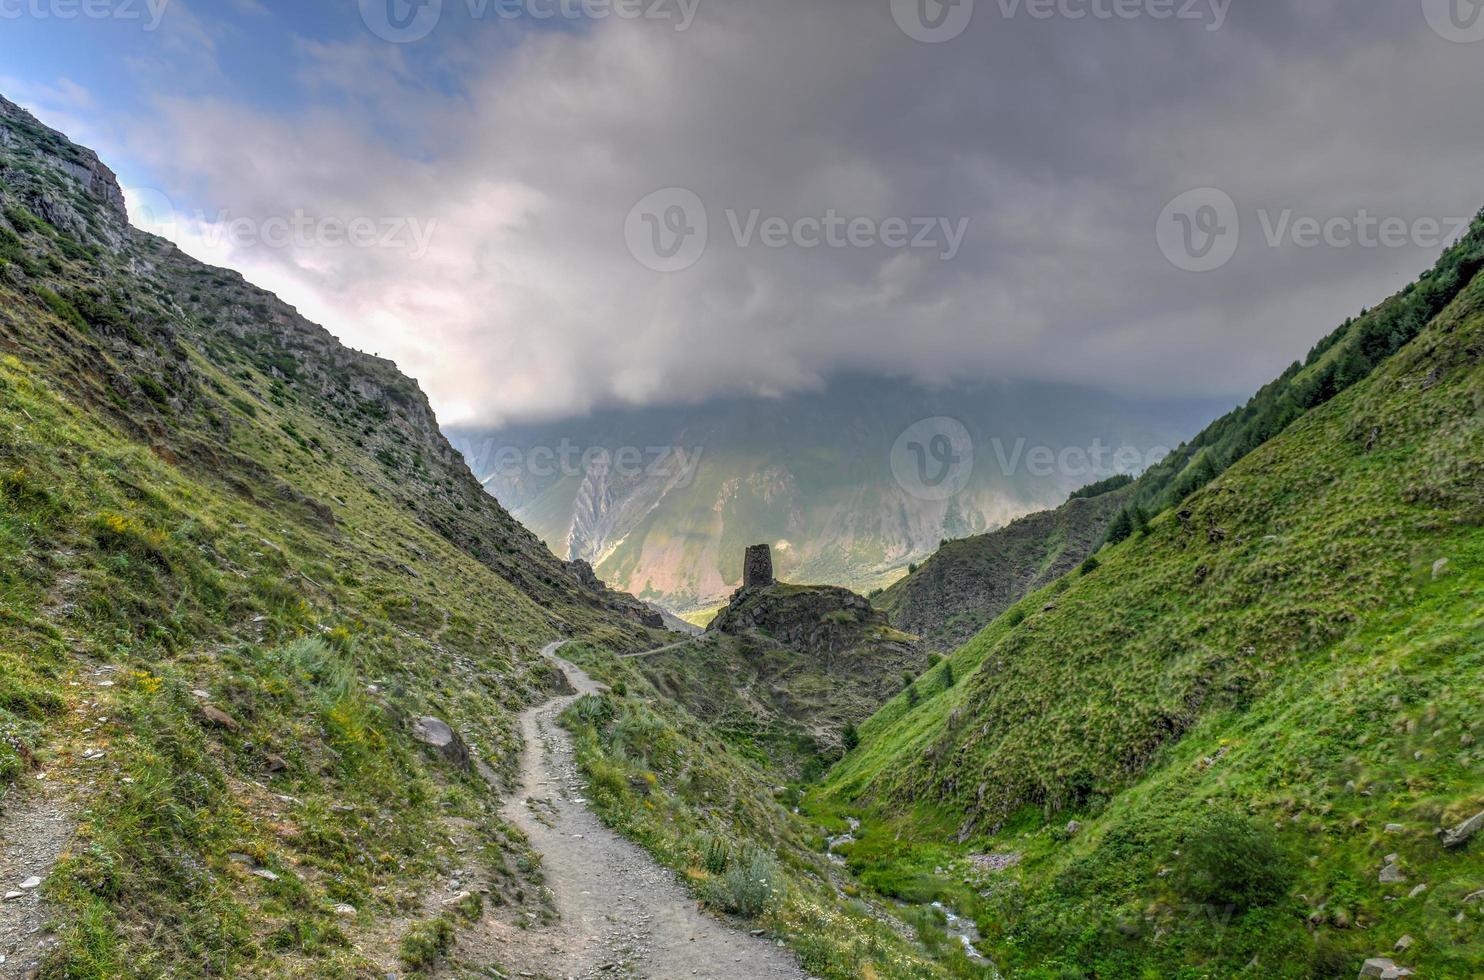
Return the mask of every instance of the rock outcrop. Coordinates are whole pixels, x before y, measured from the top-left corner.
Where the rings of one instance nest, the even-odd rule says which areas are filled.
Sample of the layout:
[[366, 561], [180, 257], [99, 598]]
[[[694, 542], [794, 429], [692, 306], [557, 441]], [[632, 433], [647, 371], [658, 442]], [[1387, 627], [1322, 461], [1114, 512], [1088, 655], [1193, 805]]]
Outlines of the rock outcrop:
[[776, 582], [773, 577], [769, 546], [759, 544], [746, 549], [744, 584], [709, 626], [707, 631], [738, 635], [756, 631], [789, 648], [806, 653], [831, 654], [887, 638], [912, 644], [912, 638], [893, 631], [885, 613], [875, 609], [867, 599], [849, 590], [832, 586], [803, 586]]
[[1463, 846], [1484, 828], [1484, 810], [1453, 828], [1449, 829], [1438, 829], [1437, 834], [1444, 846], [1451, 849]]

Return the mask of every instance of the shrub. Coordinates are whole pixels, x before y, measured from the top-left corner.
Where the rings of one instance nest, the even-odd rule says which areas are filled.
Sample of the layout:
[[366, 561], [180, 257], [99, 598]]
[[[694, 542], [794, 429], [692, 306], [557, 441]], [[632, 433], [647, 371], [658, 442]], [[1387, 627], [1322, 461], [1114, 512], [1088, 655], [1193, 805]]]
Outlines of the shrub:
[[571, 710], [579, 722], [599, 727], [607, 724], [614, 716], [613, 707], [609, 700], [600, 694], [589, 694], [583, 696], [575, 702]]
[[165, 549], [169, 540], [163, 532], [145, 527], [130, 517], [110, 512], [95, 516], [91, 522], [94, 535], [102, 549], [118, 553], [127, 553], [139, 558], [154, 560], [162, 564], [166, 563]]
[[1182, 890], [1192, 900], [1242, 910], [1274, 904], [1287, 894], [1292, 885], [1294, 874], [1291, 861], [1274, 832], [1237, 814], [1226, 811], [1216, 811], [1205, 815], [1196, 823], [1184, 844]]
[[153, 378], [141, 375], [134, 380], [140, 389], [150, 400], [160, 407], [168, 406], [169, 397], [164, 387]]
[[714, 892], [713, 901], [726, 911], [749, 918], [757, 917], [776, 899], [781, 899], [786, 893], [781, 871], [775, 859], [767, 852], [759, 850], [753, 853], [751, 859], [733, 863], [720, 880]]
[[859, 734], [855, 723], [847, 723], [842, 734], [842, 741], [844, 748], [847, 753], [854, 751], [860, 744]]
[[703, 857], [703, 865], [707, 871], [714, 875], [721, 875], [727, 871], [730, 860], [730, 846], [723, 838], [713, 837], [708, 840]]
[[1109, 526], [1104, 539], [1104, 545], [1115, 545], [1129, 538], [1135, 532], [1135, 521], [1129, 509], [1122, 509], [1115, 517]]
[[455, 936], [454, 926], [447, 918], [441, 916], [432, 920], [416, 923], [409, 929], [400, 946], [400, 959], [410, 972], [424, 970], [444, 956], [452, 946]]

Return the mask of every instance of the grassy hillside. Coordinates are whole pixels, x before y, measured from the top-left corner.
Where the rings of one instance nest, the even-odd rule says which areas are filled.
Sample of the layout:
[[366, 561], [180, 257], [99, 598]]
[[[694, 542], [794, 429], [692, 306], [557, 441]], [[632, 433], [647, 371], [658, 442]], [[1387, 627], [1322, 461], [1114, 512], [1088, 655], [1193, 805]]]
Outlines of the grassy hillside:
[[[975, 888], [968, 897], [1002, 964], [1025, 976], [1354, 976], [1362, 958], [1386, 953], [1406, 933], [1413, 943], [1395, 958], [1426, 976], [1474, 976], [1484, 969], [1481, 908], [1463, 898], [1484, 886], [1481, 845], [1447, 850], [1432, 835], [1484, 809], [1484, 754], [1476, 744], [1484, 661], [1484, 282], [1476, 277], [1479, 228], [1416, 287], [1354, 324], [1284, 385], [1305, 386], [1400, 311], [1429, 310], [1429, 322], [1394, 354], [1290, 421], [1285, 429], [1086, 568], [1023, 600], [947, 661], [964, 681], [914, 705], [899, 697], [861, 729], [862, 746], [833, 772], [818, 807], [863, 809], [868, 830], [852, 859], [867, 880], [893, 891]], [[1015, 856], [1009, 869], [986, 874], [971, 857], [989, 852]], [[1404, 882], [1379, 880], [1392, 852]]]
[[[445, 948], [416, 940], [483, 913], [468, 902], [455, 915], [442, 904], [452, 880], [484, 893], [484, 904], [540, 906], [539, 869], [498, 816], [498, 791], [519, 747], [513, 715], [548, 682], [532, 653], [562, 633], [596, 634], [627, 648], [648, 643], [647, 615], [629, 598], [592, 590], [488, 498], [440, 435], [422, 393], [390, 363], [349, 351], [273, 297], [128, 227], [113, 175], [93, 156], [0, 99], [0, 616], [0, 834], [12, 843], [10, 817], [37, 803], [64, 820], [69, 843], [44, 889], [59, 931], [42, 967], [45, 977], [355, 975], [434, 968]], [[426, 714], [448, 721], [495, 783], [419, 745], [410, 722]]]
[[1172, 506], [1279, 433], [1306, 412], [1329, 401], [1363, 379], [1414, 338], [1454, 300], [1484, 266], [1484, 232], [1477, 221], [1469, 233], [1443, 254], [1436, 266], [1388, 301], [1347, 321], [1317, 344], [1302, 363], [1295, 362], [1277, 379], [1262, 389], [1245, 405], [1220, 418], [1139, 480], [1135, 501], [1148, 513]]
[[914, 571], [871, 599], [901, 630], [921, 636], [929, 648], [949, 653], [970, 639], [998, 615], [1025, 596], [1075, 569], [1100, 546], [1109, 525], [1132, 498], [1126, 476], [1107, 492], [1075, 496], [1059, 508], [1026, 516], [997, 531], [948, 542]]

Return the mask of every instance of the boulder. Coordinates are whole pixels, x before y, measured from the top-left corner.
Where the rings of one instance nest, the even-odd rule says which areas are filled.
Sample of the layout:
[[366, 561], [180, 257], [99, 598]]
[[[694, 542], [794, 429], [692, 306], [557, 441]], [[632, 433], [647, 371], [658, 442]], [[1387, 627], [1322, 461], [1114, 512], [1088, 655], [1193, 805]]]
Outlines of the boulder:
[[240, 728], [238, 722], [224, 711], [210, 704], [200, 706], [200, 713], [203, 719], [212, 726], [235, 732]]
[[469, 750], [465, 742], [445, 721], [432, 717], [423, 717], [413, 722], [412, 733], [417, 740], [433, 749], [448, 762], [465, 769], [471, 768], [471, 759]]
[[607, 585], [598, 579], [590, 563], [580, 558], [569, 563], [569, 567], [577, 581], [586, 589], [591, 592], [598, 593], [605, 591]]
[[1484, 810], [1451, 829], [1440, 829], [1436, 832], [1446, 848], [1454, 848], [1463, 846], [1484, 827]]
[[1367, 980], [1367, 978], [1378, 978], [1378, 980], [1391, 980], [1412, 975], [1411, 971], [1396, 965], [1390, 958], [1377, 957], [1366, 960], [1359, 974], [1360, 980]]
[[1393, 861], [1386, 864], [1381, 871], [1379, 875], [1379, 883], [1401, 883], [1406, 881], [1406, 878], [1400, 867], [1399, 863]]

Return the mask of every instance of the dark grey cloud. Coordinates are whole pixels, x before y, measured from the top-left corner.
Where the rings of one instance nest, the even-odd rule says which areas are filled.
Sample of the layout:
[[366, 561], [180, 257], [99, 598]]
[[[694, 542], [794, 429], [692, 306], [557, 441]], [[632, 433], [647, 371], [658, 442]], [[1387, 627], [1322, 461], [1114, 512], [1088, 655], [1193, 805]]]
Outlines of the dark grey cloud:
[[[928, 380], [999, 375], [1099, 385], [1158, 394], [1238, 396], [1266, 380], [1347, 315], [1395, 290], [1432, 261], [1441, 243], [1411, 240], [1397, 247], [1269, 245], [1262, 220], [1405, 219], [1470, 217], [1484, 201], [1484, 106], [1472, 97], [1484, 69], [1484, 44], [1449, 43], [1429, 28], [1419, 3], [1194, 1], [1203, 19], [1152, 19], [1148, 0], [1133, 18], [1034, 18], [1023, 0], [978, 0], [968, 30], [945, 44], [918, 43], [899, 30], [887, 0], [703, 0], [693, 25], [612, 19], [551, 30], [488, 22], [440, 30], [418, 45], [393, 46], [371, 35], [301, 45], [304, 106], [289, 114], [162, 93], [160, 118], [139, 132], [164, 180], [233, 215], [272, 216], [300, 206], [345, 216], [402, 216], [437, 223], [429, 250], [220, 247], [217, 255], [282, 291], [352, 342], [393, 356], [422, 380], [450, 419], [495, 422], [562, 415], [616, 402], [641, 404], [807, 388], [838, 372], [886, 372]], [[951, 260], [925, 248], [739, 246], [727, 213], [744, 222], [755, 208], [761, 217], [941, 218], [968, 231]], [[684, 187], [704, 201], [710, 232], [704, 255], [683, 272], [655, 273], [631, 255], [623, 230], [635, 202], [665, 187]], [[1233, 258], [1214, 272], [1182, 272], [1158, 248], [1155, 222], [1177, 194], [1209, 185], [1235, 201], [1242, 235]], [[1062, 10], [1113, 10], [1115, 0], [1059, 0]], [[197, 244], [212, 231], [187, 220], [185, 238]]]

